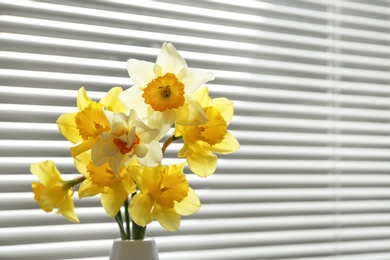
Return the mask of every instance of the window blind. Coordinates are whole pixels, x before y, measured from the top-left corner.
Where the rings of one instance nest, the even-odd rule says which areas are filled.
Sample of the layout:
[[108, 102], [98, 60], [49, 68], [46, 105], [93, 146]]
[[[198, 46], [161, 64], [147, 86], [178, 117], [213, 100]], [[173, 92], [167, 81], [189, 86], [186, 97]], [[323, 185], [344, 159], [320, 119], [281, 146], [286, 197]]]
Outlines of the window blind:
[[[161, 260], [195, 259], [354, 260], [390, 260], [390, 73], [390, 2], [383, 0], [362, 1], [330, 0], [324, 1], [242, 0], [238, 1], [206, 0], [123, 1], [117, 0], [77, 1], [68, 0], [36, 1], [0, 0], [0, 259], [65, 259], [69, 260], [107, 259], [113, 239], [119, 236], [117, 224], [104, 213], [98, 198], [74, 200], [81, 224], [68, 223], [62, 216], [44, 213], [34, 201], [30, 185], [36, 179], [29, 173], [29, 164], [52, 158], [65, 176], [73, 177], [76, 173], [69, 151], [69, 145], [58, 132], [55, 122], [60, 114], [74, 111], [76, 91], [84, 85], [92, 99], [99, 99], [112, 86], [122, 86], [125, 90], [133, 84], [125, 69], [125, 61], [130, 58], [154, 61], [163, 41], [172, 42], [191, 67], [212, 71], [217, 79], [208, 84], [212, 97], [225, 96], [234, 102], [236, 114], [229, 128], [241, 143], [241, 149], [234, 154], [220, 157], [217, 172], [205, 180], [188, 173], [187, 177], [202, 201], [202, 208], [197, 214], [184, 218], [178, 232], [170, 233], [154, 222], [147, 227], [147, 236], [155, 237]], [[174, 160], [181, 144], [175, 144], [166, 151], [170, 159]]]

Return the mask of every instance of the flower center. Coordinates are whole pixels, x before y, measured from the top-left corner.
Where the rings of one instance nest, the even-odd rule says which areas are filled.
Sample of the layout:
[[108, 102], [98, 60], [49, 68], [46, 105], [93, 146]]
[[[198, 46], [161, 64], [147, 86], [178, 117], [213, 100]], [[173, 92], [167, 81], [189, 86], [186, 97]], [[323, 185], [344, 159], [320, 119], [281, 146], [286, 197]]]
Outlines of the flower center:
[[164, 112], [167, 109], [175, 109], [183, 105], [185, 100], [184, 97], [184, 84], [177, 79], [173, 73], [167, 73], [163, 76], [160, 76], [152, 80], [147, 86], [144, 90], [142, 97], [145, 99], [145, 103], [149, 104], [156, 111]]
[[114, 138], [113, 141], [115, 145], [119, 148], [121, 154], [126, 154], [132, 151], [133, 148], [140, 143], [140, 140], [138, 136], [136, 135], [135, 134], [133, 143], [129, 146], [128, 146], [127, 142], [123, 141], [121, 138]]
[[75, 116], [75, 120], [79, 133], [83, 140], [87, 140], [92, 137], [95, 138], [99, 136], [104, 132], [110, 130], [110, 128], [106, 117], [103, 111], [103, 108], [101, 104], [96, 102], [92, 102]]
[[219, 110], [214, 107], [205, 107], [204, 110], [209, 120], [203, 125], [198, 126], [199, 133], [200, 135], [200, 139], [210, 144], [210, 145], [214, 145], [219, 143], [222, 142], [227, 132], [227, 126], [226, 122], [223, 118]]
[[87, 170], [88, 172], [92, 182], [96, 185], [101, 188], [108, 187], [113, 187], [115, 183], [119, 181], [122, 177], [116, 177], [114, 172], [111, 169], [108, 163], [105, 163], [100, 166], [95, 166], [92, 161], [87, 165]]
[[174, 208], [175, 202], [181, 202], [188, 194], [188, 183], [185, 176], [177, 165], [173, 165], [173, 170], [169, 171], [168, 167], [164, 169], [161, 173], [161, 179], [158, 188], [157, 194], [153, 194], [157, 203], [166, 208]]

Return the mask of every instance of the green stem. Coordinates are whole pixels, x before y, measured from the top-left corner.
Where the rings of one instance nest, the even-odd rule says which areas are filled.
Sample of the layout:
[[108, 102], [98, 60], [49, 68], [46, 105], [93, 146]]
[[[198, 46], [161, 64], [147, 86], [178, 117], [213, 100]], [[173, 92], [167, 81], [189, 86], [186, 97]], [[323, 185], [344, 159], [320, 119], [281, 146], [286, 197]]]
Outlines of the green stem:
[[84, 176], [80, 176], [76, 178], [73, 180], [73, 186], [77, 185], [78, 184], [83, 182], [86, 178]]
[[126, 240], [127, 238], [126, 233], [124, 229], [122, 219], [121, 212], [120, 209], [115, 217], [115, 219], [118, 224], [120, 231], [121, 238], [122, 240]]
[[182, 136], [175, 137], [177, 136], [173, 135], [169, 137], [168, 137], [163, 144], [162, 149], [162, 153], [165, 154], [165, 152], [168, 146], [172, 144], [173, 142], [177, 140], [182, 139]]
[[167, 140], [163, 143], [162, 150], [162, 154], [164, 155], [167, 148], [173, 141], [172, 135], [171, 137], [167, 138]]
[[182, 139], [182, 136], [174, 136], [173, 134], [172, 139], [172, 141], [174, 141]]
[[140, 226], [133, 221], [132, 222], [132, 239], [144, 239], [146, 231], [146, 226], [144, 227]]
[[129, 205], [129, 201], [127, 197], [124, 203], [125, 217], [126, 225], [126, 229], [127, 239], [131, 239], [130, 224], [130, 218], [128, 209]]

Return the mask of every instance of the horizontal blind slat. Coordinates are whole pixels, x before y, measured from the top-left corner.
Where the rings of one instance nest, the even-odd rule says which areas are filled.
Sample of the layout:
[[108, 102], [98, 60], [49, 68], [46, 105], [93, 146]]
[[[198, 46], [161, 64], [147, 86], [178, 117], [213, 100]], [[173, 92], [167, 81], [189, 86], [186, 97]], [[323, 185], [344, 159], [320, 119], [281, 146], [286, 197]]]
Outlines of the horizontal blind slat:
[[[187, 178], [193, 187], [199, 189], [205, 187], [212, 189], [259, 189], [257, 192], [261, 195], [261, 188], [272, 187], [272, 188], [281, 187], [303, 187], [307, 188], [326, 187], [332, 186], [336, 179], [330, 174], [326, 175], [320, 174], [289, 174], [287, 170], [280, 173], [270, 173], [264, 172], [258, 175], [248, 174], [233, 175], [227, 174], [219, 174], [211, 177], [206, 180], [200, 180], [195, 176], [191, 174], [187, 174]], [[390, 177], [385, 173], [380, 174], [371, 172], [370, 176], [356, 174], [340, 175], [337, 178], [337, 182], [346, 187], [362, 187], [367, 186], [380, 187], [378, 186], [386, 187], [390, 186]], [[36, 177], [31, 175], [13, 174], [1, 174], [3, 182], [0, 183], [0, 186], [4, 192], [13, 192], [6, 187], [11, 187], [19, 192], [30, 187], [31, 182], [36, 181]], [[65, 174], [64, 179], [72, 179], [78, 175], [72, 174]], [[269, 196], [265, 194], [273, 194], [272, 190], [265, 189], [263, 196]], [[381, 190], [372, 190], [370, 194], [375, 194]], [[340, 189], [339, 194], [345, 193]], [[349, 189], [345, 190], [348, 195]], [[274, 190], [278, 194], [278, 189]], [[302, 195], [306, 191], [302, 191]]]
[[[243, 190], [237, 189], [238, 196], [230, 198], [231, 190], [212, 191], [204, 190], [197, 190], [198, 196], [202, 200], [204, 207], [196, 217], [202, 218], [211, 217], [230, 217], [255, 216], [265, 214], [270, 214], [274, 215], [291, 213], [292, 214], [309, 214], [323, 212], [331, 212], [335, 210], [335, 204], [332, 200], [336, 197], [340, 200], [348, 200], [352, 199], [354, 201], [341, 201], [337, 204], [337, 208], [343, 212], [369, 212], [372, 210], [389, 210], [387, 203], [390, 196], [388, 192], [384, 191], [384, 188], [377, 190], [373, 188], [347, 189], [346, 191], [325, 187], [316, 189], [302, 189], [300, 194], [299, 190], [275, 188], [273, 192], [261, 191], [250, 189]], [[38, 208], [32, 194], [16, 193], [1, 193], [0, 198], [5, 201], [0, 203], [2, 210], [35, 209]], [[98, 199], [74, 199], [76, 207], [99, 207], [100, 203]], [[368, 196], [359, 195], [358, 192], [371, 192]], [[233, 207], [238, 211], [230, 211]], [[222, 205], [215, 205], [220, 202]], [[228, 203], [237, 203], [235, 205]], [[379, 201], [373, 201], [374, 199]]]

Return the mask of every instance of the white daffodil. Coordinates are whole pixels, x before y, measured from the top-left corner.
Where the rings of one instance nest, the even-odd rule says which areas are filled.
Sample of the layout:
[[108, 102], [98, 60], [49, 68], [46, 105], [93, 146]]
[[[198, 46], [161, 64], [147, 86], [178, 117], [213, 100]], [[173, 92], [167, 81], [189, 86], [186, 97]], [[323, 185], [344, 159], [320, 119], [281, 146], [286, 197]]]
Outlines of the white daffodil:
[[139, 120], [135, 110], [131, 110], [129, 116], [122, 113], [117, 114], [110, 111], [105, 111], [108, 120], [112, 131], [103, 133], [101, 139], [94, 144], [91, 150], [92, 159], [95, 165], [99, 166], [108, 161], [111, 168], [117, 175], [119, 170], [118, 167], [122, 167], [126, 162], [130, 163], [134, 158], [140, 164], [146, 166], [156, 166], [162, 161], [162, 153], [160, 145], [155, 139], [159, 132], [158, 129], [152, 129]]
[[189, 68], [182, 57], [171, 43], [164, 43], [157, 57], [156, 63], [131, 59], [127, 61], [127, 66], [128, 72], [135, 85], [129, 89], [120, 94], [119, 99], [130, 109], [136, 109], [142, 119], [148, 119], [148, 126], [161, 130], [156, 140], [160, 140], [174, 123], [187, 126], [203, 124], [207, 121], [207, 117], [202, 107], [197, 100], [191, 97], [191, 93], [195, 92], [203, 84], [214, 79], [214, 75], [211, 73]]

